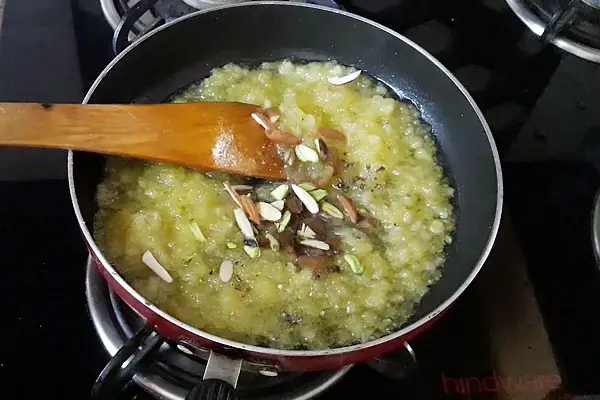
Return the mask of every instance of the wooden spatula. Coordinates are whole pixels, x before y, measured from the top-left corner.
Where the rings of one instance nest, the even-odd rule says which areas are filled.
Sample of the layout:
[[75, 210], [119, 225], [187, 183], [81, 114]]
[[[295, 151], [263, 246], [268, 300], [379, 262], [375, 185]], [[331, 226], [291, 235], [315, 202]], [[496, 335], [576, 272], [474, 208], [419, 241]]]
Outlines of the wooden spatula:
[[260, 109], [256, 106], [240, 103], [200, 102], [181, 104], [134, 105], [74, 105], [26, 103], [0, 103], [0, 145], [69, 149], [167, 162], [212, 171], [218, 171], [273, 180], [285, 180], [283, 161], [277, 150], [277, 146], [265, 136], [265, 130], [250, 115]]

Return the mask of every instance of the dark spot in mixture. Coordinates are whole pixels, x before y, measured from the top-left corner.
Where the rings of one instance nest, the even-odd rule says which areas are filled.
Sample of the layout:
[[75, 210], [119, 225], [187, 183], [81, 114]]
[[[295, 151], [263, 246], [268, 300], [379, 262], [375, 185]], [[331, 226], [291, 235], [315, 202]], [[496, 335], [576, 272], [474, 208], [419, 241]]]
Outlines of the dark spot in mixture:
[[252, 247], [250, 248], [255, 248], [259, 247], [259, 245], [256, 239], [250, 238], [245, 238], [243, 242], [245, 246]]
[[41, 105], [43, 108], [48, 110], [49, 109], [53, 108], [53, 105], [49, 103], [41, 103]]

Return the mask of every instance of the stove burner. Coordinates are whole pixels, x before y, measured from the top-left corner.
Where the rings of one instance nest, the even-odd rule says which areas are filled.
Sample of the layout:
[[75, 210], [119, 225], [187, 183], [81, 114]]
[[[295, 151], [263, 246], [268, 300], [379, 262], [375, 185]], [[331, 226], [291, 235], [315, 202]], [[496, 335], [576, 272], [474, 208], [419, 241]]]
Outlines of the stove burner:
[[[161, 343], [162, 339], [152, 332], [147, 339], [157, 346], [152, 363], [133, 375], [132, 380], [145, 391], [158, 398], [168, 400], [183, 400], [192, 388], [202, 380], [206, 361], [189, 355], [190, 351], [184, 347]], [[103, 345], [112, 357], [138, 332], [143, 332], [144, 325], [142, 320], [109, 289], [95, 266], [88, 260], [86, 276], [86, 294], [89, 310], [94, 326]], [[324, 371], [301, 373], [280, 373], [276, 376], [268, 376], [257, 373], [242, 371], [238, 380], [237, 390], [240, 400], [308, 400], [322, 393], [341, 379], [353, 366], [349, 366], [337, 371]]]
[[[134, 0], [131, 5], [127, 0], [100, 0], [102, 10], [108, 22], [115, 31], [113, 39], [113, 49], [116, 55], [138, 38], [165, 23], [190, 13], [198, 11], [198, 9], [190, 6], [183, 0]], [[336, 0], [293, 0], [294, 2], [315, 4], [335, 8], [340, 8]], [[248, 2], [253, 0], [245, 0]]]
[[564, 50], [577, 56], [600, 64], [600, 0], [505, 0], [518, 17], [537, 35], [546, 43], [551, 43]]
[[600, 9], [600, 0], [580, 0], [583, 2], [592, 7], [594, 7]]

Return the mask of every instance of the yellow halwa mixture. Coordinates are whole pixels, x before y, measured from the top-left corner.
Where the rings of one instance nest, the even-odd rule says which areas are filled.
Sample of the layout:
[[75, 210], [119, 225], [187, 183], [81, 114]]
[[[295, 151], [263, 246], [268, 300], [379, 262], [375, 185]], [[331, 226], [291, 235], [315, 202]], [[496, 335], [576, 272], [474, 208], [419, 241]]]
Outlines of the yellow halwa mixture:
[[[234, 101], [254, 104], [278, 112], [272, 120], [277, 129], [298, 136], [309, 150], [308, 154], [293, 146], [284, 152], [290, 170], [301, 171], [304, 181], [299, 187], [198, 171], [172, 165], [117, 158], [108, 159], [105, 178], [96, 191], [99, 208], [95, 220], [94, 237], [106, 257], [133, 287], [161, 309], [192, 326], [235, 341], [283, 349], [321, 349], [360, 343], [391, 333], [410, 318], [429, 286], [440, 278], [446, 244], [450, 243], [454, 227], [452, 193], [436, 160], [434, 143], [414, 106], [391, 98], [386, 88], [363, 74], [346, 84], [332, 84], [327, 78], [344, 76], [356, 70], [332, 62], [297, 64], [285, 60], [250, 69], [231, 64], [214, 70], [210, 77], [176, 95], [173, 102]], [[224, 184], [240, 196], [248, 196], [251, 204], [266, 203], [280, 210], [279, 220], [252, 222], [252, 232], [244, 234], [233, 213], [238, 206]], [[167, 271], [173, 282], [164, 281], [141, 261], [148, 250]], [[296, 190], [310, 194], [319, 204], [319, 213], [309, 213]], [[344, 135], [345, 140], [320, 133], [326, 127]], [[359, 217], [352, 218], [352, 206]]]

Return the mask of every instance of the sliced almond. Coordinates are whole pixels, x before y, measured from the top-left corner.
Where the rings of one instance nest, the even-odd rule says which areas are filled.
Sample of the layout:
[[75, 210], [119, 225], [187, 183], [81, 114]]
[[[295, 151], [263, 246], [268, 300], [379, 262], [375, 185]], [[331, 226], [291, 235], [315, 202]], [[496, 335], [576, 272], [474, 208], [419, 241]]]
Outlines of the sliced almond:
[[291, 185], [292, 189], [296, 195], [304, 205], [312, 214], [316, 214], [319, 210], [319, 206], [315, 199], [304, 189], [297, 185]]
[[253, 228], [248, 218], [242, 208], [236, 208], [234, 211], [234, 215], [236, 222], [242, 233], [246, 238], [253, 238], [255, 237], [254, 233]]
[[224, 181], [223, 184], [226, 190], [233, 200], [238, 206], [238, 207], [242, 207], [242, 204], [240, 200], [240, 195], [236, 192], [232, 186], [228, 181]]
[[240, 196], [240, 200], [242, 205], [243, 210], [251, 221], [258, 225], [261, 223], [261, 219], [260, 212], [258, 207], [254, 201], [247, 195], [243, 195], [245, 196]]
[[357, 223], [358, 221], [358, 213], [355, 206], [354, 205], [351, 200], [347, 198], [342, 195], [338, 195], [338, 197], [339, 201], [343, 208], [346, 214], [352, 223]]
[[351, 82], [359, 77], [362, 71], [361, 70], [357, 70], [353, 72], [341, 77], [329, 77], [328, 80], [330, 84], [337, 85], [342, 85]]
[[258, 205], [259, 212], [261, 217], [266, 220], [275, 222], [280, 220], [282, 216], [282, 212], [272, 205], [268, 203], [263, 202], [259, 202]]
[[300, 138], [290, 133], [282, 131], [278, 129], [274, 128], [270, 128], [265, 131], [266, 136], [272, 141], [277, 143], [294, 146], [298, 145], [303, 142]]
[[268, 108], [264, 110], [264, 113], [269, 119], [272, 123], [275, 123], [280, 119], [281, 113], [278, 108]]
[[221, 264], [219, 270], [219, 276], [222, 282], [226, 283], [230, 281], [233, 275], [233, 262], [229, 260], [224, 260]]
[[173, 279], [166, 269], [158, 262], [152, 253], [148, 250], [143, 254], [142, 258], [142, 262], [154, 272], [158, 276], [166, 282], [168, 283], [172, 283]]
[[346, 136], [341, 132], [335, 129], [326, 127], [323, 127], [318, 129], [318, 133], [322, 138], [327, 139], [344, 141], [346, 140]]
[[323, 250], [327, 252], [330, 248], [329, 244], [325, 242], [317, 240], [311, 239], [306, 239], [308, 240], [303, 240], [299, 243], [305, 246]]
[[254, 120], [256, 122], [262, 126], [265, 130], [268, 130], [273, 128], [273, 126], [270, 120], [265, 114], [256, 112], [251, 114], [251, 116]]

